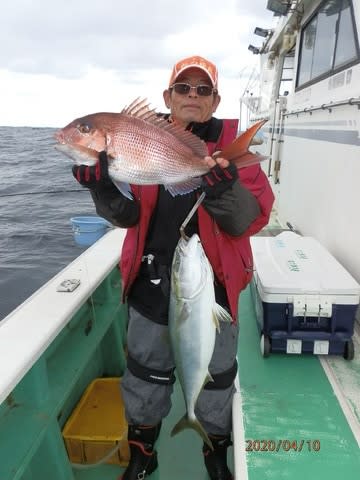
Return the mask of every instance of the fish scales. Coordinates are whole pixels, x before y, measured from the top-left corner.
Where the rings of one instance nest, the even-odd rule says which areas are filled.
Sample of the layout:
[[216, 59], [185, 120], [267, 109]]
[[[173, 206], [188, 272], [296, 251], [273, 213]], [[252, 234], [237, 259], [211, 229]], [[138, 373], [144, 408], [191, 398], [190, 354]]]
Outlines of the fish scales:
[[171, 277], [171, 288], [169, 310], [169, 329], [171, 342], [177, 373], [183, 392], [186, 408], [186, 413], [172, 430], [172, 436], [187, 428], [191, 428], [198, 432], [204, 441], [212, 448], [212, 444], [206, 432], [196, 417], [195, 410], [197, 400], [205, 384], [212, 379], [209, 373], [209, 366], [215, 345], [216, 329], [220, 331], [219, 320], [231, 322], [231, 316], [221, 306], [216, 304], [215, 297], [212, 268], [205, 254], [198, 235], [194, 234], [189, 240], [180, 238], [173, 257]]
[[[206, 173], [207, 169], [201, 162], [201, 156], [195, 157], [193, 150], [184, 143], [177, 140], [171, 132], [160, 130], [160, 137], [158, 127], [140, 120], [136, 122], [133, 117], [128, 118], [124, 117], [119, 120], [119, 124], [114, 132], [113, 140], [108, 147], [108, 151], [117, 156], [109, 162], [109, 171], [116, 180], [135, 183], [141, 174], [142, 184], [154, 184], [159, 183], [170, 184], [185, 180], [192, 176], [198, 176]], [[207, 154], [206, 147], [204, 143], [203, 157]], [[122, 157], [124, 161], [117, 161], [118, 157]]]
[[[101, 151], [106, 151], [108, 157], [109, 175], [121, 192], [128, 196], [130, 184], [140, 185], [161, 184], [173, 195], [188, 193], [201, 185], [201, 176], [208, 172], [209, 168], [203, 160], [208, 153], [206, 143], [176, 123], [170, 122], [150, 108], [146, 100], [137, 99], [120, 113], [103, 112], [91, 114], [75, 120], [59, 131], [54, 135], [58, 142], [56, 148], [74, 160], [76, 164], [95, 165]], [[255, 164], [265, 158], [248, 150], [254, 136], [265, 121], [260, 121], [255, 124], [220, 153], [239, 167]]]

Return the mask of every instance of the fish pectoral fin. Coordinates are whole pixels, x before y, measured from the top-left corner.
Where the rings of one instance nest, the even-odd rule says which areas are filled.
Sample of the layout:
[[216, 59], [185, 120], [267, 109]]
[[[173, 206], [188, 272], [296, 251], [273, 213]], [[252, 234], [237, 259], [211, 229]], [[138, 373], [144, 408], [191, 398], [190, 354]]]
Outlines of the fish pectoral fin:
[[196, 417], [192, 418], [191, 419], [186, 413], [174, 427], [171, 432], [171, 436], [173, 436], [185, 429], [190, 428], [196, 431], [200, 435], [203, 440], [212, 450], [214, 449], [211, 441], [208, 436], [208, 435]]
[[185, 322], [190, 316], [191, 312], [191, 308], [187, 303], [183, 303], [180, 308], [178, 316], [178, 323], [180, 324]]
[[214, 310], [212, 316], [215, 327], [220, 334], [220, 327], [219, 320], [216, 313], [216, 310]]
[[122, 194], [123, 195], [130, 200], [134, 200], [133, 194], [132, 194], [130, 185], [129, 184], [125, 182], [120, 182], [115, 180], [111, 180], [114, 184]]
[[221, 321], [226, 322], [232, 322], [232, 318], [228, 311], [220, 305], [216, 303], [213, 310], [214, 321], [216, 326], [217, 330], [220, 331], [220, 326], [219, 322]]

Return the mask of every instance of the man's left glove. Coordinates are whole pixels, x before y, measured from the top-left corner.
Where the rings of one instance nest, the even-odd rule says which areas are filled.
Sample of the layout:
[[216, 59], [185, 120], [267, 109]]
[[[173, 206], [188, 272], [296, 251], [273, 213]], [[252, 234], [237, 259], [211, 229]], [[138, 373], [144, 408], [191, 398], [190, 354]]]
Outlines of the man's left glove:
[[202, 188], [208, 198], [213, 199], [217, 199], [238, 180], [238, 171], [235, 165], [231, 163], [228, 167], [224, 168], [217, 164], [213, 167], [212, 167], [208, 173], [202, 176]]
[[99, 152], [99, 158], [97, 162], [94, 166], [78, 165], [74, 165], [72, 168], [72, 173], [75, 178], [82, 186], [93, 189], [97, 189], [107, 185], [112, 184], [111, 180], [108, 173], [108, 161], [106, 151]]

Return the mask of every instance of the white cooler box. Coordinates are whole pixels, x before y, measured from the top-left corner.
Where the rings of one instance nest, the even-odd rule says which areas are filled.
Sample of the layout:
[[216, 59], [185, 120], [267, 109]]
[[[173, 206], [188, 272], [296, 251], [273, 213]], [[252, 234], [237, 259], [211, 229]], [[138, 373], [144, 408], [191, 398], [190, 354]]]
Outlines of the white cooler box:
[[252, 237], [251, 241], [254, 258], [254, 276], [251, 287], [255, 305], [258, 326], [261, 335], [260, 346], [262, 354], [267, 357], [271, 352], [282, 352], [290, 354], [310, 353], [315, 354], [332, 354], [341, 355], [350, 360], [354, 358], [354, 345], [352, 339], [356, 312], [360, 299], [360, 286], [344, 268], [319, 242], [310, 237], [303, 237], [293, 232], [285, 231], [274, 237]]

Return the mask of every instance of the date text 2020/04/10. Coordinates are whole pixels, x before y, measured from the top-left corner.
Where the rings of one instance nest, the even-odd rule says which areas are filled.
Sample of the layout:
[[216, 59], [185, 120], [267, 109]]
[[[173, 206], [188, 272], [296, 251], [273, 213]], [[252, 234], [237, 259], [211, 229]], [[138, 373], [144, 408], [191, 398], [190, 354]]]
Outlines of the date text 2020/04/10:
[[281, 439], [277, 440], [269, 439], [249, 439], [245, 440], [247, 452], [278, 452], [282, 451], [289, 452], [291, 451], [300, 452], [304, 451], [319, 452], [321, 448], [320, 440], [315, 439], [313, 440], [305, 440], [303, 439], [299, 440]]

